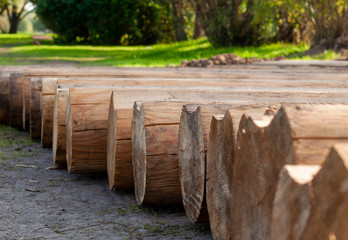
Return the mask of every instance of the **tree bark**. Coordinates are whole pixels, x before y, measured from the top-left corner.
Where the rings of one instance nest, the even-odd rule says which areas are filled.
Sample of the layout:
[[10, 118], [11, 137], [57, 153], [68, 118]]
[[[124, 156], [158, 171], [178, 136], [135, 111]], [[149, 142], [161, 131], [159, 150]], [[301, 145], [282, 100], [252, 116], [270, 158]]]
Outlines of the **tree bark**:
[[198, 13], [196, 13], [194, 29], [193, 37], [191, 38], [196, 39], [197, 39], [205, 36], [205, 32], [202, 24], [200, 18], [199, 20], [199, 16]]

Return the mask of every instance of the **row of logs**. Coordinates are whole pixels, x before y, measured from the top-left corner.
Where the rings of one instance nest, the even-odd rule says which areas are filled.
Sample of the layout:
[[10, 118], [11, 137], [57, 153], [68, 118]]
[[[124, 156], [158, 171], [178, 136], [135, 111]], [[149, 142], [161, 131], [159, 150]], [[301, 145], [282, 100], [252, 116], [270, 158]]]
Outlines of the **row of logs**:
[[[54, 164], [67, 167], [70, 173], [108, 173], [110, 190], [134, 190], [138, 204], [158, 206], [183, 205], [191, 222], [209, 222], [215, 239], [293, 239], [309, 239], [310, 233], [320, 239], [332, 234], [345, 236], [342, 215], [346, 208], [345, 145], [339, 145], [328, 154], [332, 145], [348, 141], [348, 130], [346, 123], [348, 106], [342, 105], [348, 102], [346, 87], [348, 80], [339, 70], [318, 69], [315, 74], [309, 74], [306, 66], [295, 71], [269, 66], [261, 69], [247, 67], [243, 69], [201, 71], [170, 70], [166, 69], [145, 70], [111, 69], [81, 71], [77, 69], [67, 71], [51, 70], [31, 71], [0, 78], [0, 84], [9, 84], [7, 115], [5, 107], [0, 110], [0, 121], [14, 123], [30, 131], [33, 139], [41, 139], [43, 147], [52, 147]], [[28, 109], [24, 86], [25, 78], [30, 80], [30, 100]], [[312, 232], [317, 221], [323, 221], [319, 231]], [[330, 199], [313, 195], [313, 191], [319, 195], [330, 194]], [[6, 102], [6, 93], [0, 93], [0, 100]], [[327, 161], [329, 167], [336, 163], [340, 168], [324, 167]], [[313, 184], [317, 181], [321, 184], [316, 189]], [[326, 204], [333, 204], [328, 211]], [[306, 193], [310, 198], [302, 197]], [[323, 176], [332, 177], [326, 180]]]

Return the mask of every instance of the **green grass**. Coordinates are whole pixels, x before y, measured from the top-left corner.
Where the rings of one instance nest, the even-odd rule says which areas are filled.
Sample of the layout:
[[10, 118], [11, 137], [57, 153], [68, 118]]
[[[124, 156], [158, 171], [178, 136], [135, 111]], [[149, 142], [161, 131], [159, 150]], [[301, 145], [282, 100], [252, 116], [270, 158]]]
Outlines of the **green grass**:
[[179, 65], [182, 60], [188, 60], [206, 58], [223, 53], [234, 53], [241, 57], [273, 58], [280, 55], [284, 55], [291, 59], [304, 59], [308, 60], [317, 59], [334, 59], [340, 56], [330, 51], [315, 57], [302, 57], [304, 52], [310, 47], [305, 44], [298, 45], [277, 43], [256, 47], [227, 47], [215, 48], [205, 39], [193, 40], [181, 43], [167, 44], [161, 44], [150, 46], [92, 46], [88, 45], [70, 46], [64, 46], [49, 44], [37, 45], [33, 45], [29, 34], [24, 34], [13, 35], [5, 34], [0, 34], [0, 47], [4, 47], [0, 51], [0, 65], [43, 64], [68, 63], [79, 65], [120, 66], [143, 66], [162, 67], [168, 64], [173, 65]]

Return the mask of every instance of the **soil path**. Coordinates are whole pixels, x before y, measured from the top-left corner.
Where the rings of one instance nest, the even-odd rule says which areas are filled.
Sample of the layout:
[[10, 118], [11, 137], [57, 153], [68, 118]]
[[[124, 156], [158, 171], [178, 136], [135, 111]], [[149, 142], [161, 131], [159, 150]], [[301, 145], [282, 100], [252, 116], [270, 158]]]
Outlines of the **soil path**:
[[39, 143], [32, 143], [27, 132], [19, 132], [14, 129], [0, 125], [0, 239], [146, 239], [212, 239], [208, 225], [194, 225], [189, 222], [182, 209], [174, 208], [161, 209], [145, 208], [138, 208], [133, 194], [108, 190], [107, 176], [75, 175], [69, 175], [65, 169], [53, 170], [46, 170], [52, 164], [51, 149], [42, 149]]

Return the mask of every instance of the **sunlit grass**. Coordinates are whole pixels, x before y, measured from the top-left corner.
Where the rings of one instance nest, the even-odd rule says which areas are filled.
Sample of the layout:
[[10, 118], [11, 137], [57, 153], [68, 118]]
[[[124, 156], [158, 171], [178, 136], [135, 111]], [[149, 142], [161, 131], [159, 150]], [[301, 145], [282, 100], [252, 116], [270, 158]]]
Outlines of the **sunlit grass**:
[[16, 35], [0, 34], [0, 47], [10, 43], [13, 35], [13, 43], [19, 43], [4, 51], [0, 51], [0, 65], [6, 65], [10, 64], [17, 65], [21, 64], [64, 63], [73, 63], [79, 65], [129, 66], [138, 67], [144, 66], [161, 67], [168, 65], [179, 65], [182, 60], [187, 60], [207, 58], [222, 53], [234, 53], [241, 57], [249, 57], [264, 58], [268, 59], [283, 55], [290, 59], [302, 59], [306, 60], [321, 59], [337, 59], [339, 55], [329, 51], [315, 57], [306, 56], [302, 58], [304, 52], [309, 49], [309, 45], [303, 44], [295, 45], [278, 43], [255, 47], [227, 47], [215, 48], [205, 39], [193, 40], [185, 42], [170, 44], [161, 44], [150, 46], [92, 46], [88, 45], [68, 46], [63, 46], [50, 44], [42, 45], [32, 45], [31, 41], [24, 43], [18, 40], [30, 39], [30, 35], [22, 34]]

